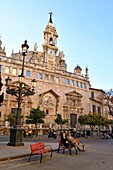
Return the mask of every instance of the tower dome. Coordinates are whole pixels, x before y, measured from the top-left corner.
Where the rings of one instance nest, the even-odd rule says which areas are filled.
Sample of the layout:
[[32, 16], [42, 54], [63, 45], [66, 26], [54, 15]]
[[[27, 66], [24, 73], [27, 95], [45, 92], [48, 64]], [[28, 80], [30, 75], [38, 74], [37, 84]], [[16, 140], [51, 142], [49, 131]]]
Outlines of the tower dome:
[[80, 76], [82, 69], [77, 63], [77, 65], [74, 70], [74, 73], [79, 74]]

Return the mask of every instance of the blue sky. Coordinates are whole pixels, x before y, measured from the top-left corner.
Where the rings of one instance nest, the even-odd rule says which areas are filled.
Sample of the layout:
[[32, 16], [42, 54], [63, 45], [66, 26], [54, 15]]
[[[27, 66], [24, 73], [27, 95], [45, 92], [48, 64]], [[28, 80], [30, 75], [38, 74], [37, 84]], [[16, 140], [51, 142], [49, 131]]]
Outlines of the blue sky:
[[66, 63], [67, 63], [67, 70], [72, 73], [77, 64], [81, 66], [83, 74], [85, 74], [86, 65], [89, 69], [89, 75], [91, 87], [106, 90], [113, 88], [113, 71], [112, 73], [113, 65], [113, 4], [113, 0], [50, 0], [0, 0], [0, 34], [2, 38], [3, 45], [6, 49], [7, 56], [10, 56], [13, 48], [15, 53], [21, 50], [21, 45], [26, 38], [30, 47], [29, 50], [33, 50], [34, 43], [36, 42], [38, 46], [38, 50], [42, 52], [43, 36], [43, 32], [48, 21], [49, 17], [49, 12], [52, 11], [53, 13], [53, 21], [56, 26], [57, 32], [59, 36], [57, 44], [59, 48], [59, 50], [64, 51]]

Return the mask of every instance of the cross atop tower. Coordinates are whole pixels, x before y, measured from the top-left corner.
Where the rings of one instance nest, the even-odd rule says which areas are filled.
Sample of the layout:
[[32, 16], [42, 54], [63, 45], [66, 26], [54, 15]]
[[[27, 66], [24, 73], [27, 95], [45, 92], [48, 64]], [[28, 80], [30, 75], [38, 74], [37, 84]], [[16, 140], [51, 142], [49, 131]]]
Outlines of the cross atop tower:
[[52, 17], [53, 13], [52, 12], [48, 13], [50, 14], [50, 17], [49, 22], [52, 23], [54, 23], [52, 21]]

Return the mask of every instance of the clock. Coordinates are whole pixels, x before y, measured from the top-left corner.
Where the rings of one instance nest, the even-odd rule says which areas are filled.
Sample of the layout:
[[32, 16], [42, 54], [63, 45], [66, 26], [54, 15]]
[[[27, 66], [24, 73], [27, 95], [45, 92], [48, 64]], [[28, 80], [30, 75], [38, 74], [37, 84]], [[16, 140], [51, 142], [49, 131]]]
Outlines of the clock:
[[54, 50], [48, 50], [48, 54], [50, 55], [54, 55]]

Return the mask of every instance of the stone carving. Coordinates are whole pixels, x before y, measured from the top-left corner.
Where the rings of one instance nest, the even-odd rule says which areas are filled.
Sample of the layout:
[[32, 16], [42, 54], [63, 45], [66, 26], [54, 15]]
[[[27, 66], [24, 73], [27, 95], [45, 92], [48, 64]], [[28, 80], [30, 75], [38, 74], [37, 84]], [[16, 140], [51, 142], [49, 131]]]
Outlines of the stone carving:
[[36, 42], [34, 45], [34, 51], [37, 52], [38, 47]]
[[43, 65], [43, 59], [44, 61], [43, 56], [44, 55], [41, 55], [37, 53], [33, 52], [33, 53], [29, 60], [30, 63], [40, 64]]
[[65, 56], [63, 51], [61, 52], [59, 52], [59, 56], [60, 56], [62, 60], [64, 57]]
[[50, 95], [48, 95], [44, 97], [43, 104], [44, 106], [53, 107], [54, 105], [54, 101], [52, 96]]

